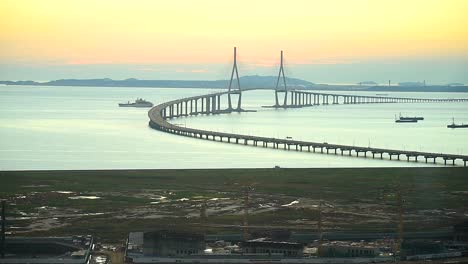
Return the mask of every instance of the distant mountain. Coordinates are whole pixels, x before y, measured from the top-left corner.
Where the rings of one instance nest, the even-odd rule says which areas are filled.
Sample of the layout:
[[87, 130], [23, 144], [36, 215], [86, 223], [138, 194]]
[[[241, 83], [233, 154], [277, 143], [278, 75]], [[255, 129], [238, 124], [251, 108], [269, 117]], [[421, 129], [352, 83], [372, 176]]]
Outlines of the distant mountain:
[[[140, 80], [133, 78], [122, 80], [114, 80], [107, 78], [102, 79], [63, 79], [46, 82], [24, 81], [0, 81], [0, 84], [13, 85], [31, 85], [54, 86], [85, 86], [108, 87], [149, 87], [172, 88], [227, 88], [229, 84], [229, 80], [202, 81], [192, 80]], [[242, 88], [273, 88], [276, 86], [277, 76], [264, 76], [254, 75], [240, 77], [240, 83]], [[304, 88], [306, 89], [311, 87], [315, 84], [304, 80], [292, 78], [286, 78], [286, 83], [289, 88]], [[234, 87], [237, 87], [235, 83], [233, 83]]]
[[[61, 86], [81, 86], [104, 87], [143, 87], [166, 88], [227, 88], [229, 84], [229, 80], [200, 81], [198, 80], [141, 80], [133, 78], [122, 80], [116, 80], [105, 78], [103, 79], [63, 79], [46, 82], [24, 81], [0, 81], [0, 84], [9, 85]], [[448, 85], [428, 85], [424, 86], [424, 83], [417, 82], [415, 83], [401, 83], [397, 86], [378, 85], [371, 81], [362, 82], [361, 85], [345, 85], [323, 84], [316, 84], [304, 80], [293, 78], [286, 78], [286, 82], [289, 89], [320, 90], [349, 91], [366, 91], [423, 92], [468, 92], [468, 87], [461, 84], [455, 83]], [[253, 75], [240, 77], [240, 83], [242, 88], [275, 88], [278, 76], [265, 76]], [[232, 86], [237, 87], [235, 81]], [[282, 80], [280, 80], [280, 85], [282, 84]]]

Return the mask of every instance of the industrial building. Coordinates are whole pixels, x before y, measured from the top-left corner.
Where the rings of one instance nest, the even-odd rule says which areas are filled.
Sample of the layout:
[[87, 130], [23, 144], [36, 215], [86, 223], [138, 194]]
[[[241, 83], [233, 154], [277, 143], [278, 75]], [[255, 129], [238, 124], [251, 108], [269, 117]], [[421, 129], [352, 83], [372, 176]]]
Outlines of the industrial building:
[[153, 232], [148, 232], [144, 233], [143, 238], [143, 253], [146, 255], [155, 255], [167, 257], [183, 256], [195, 254], [200, 254], [204, 252], [205, 246], [204, 236], [199, 234], [191, 234], [173, 231], [155, 231]]
[[75, 236], [71, 237], [6, 237], [4, 248], [3, 257], [0, 256], [0, 264], [19, 264], [23, 263], [46, 264], [58, 263], [71, 264], [84, 264], [88, 262], [93, 248], [93, 238], [90, 236]]
[[291, 242], [285, 242], [271, 241], [263, 238], [259, 239], [249, 240], [242, 243], [242, 249], [244, 254], [280, 254], [287, 257], [302, 257], [303, 255], [304, 248], [303, 244]]
[[318, 251], [318, 256], [323, 257], [375, 257], [379, 256], [381, 252], [379, 247], [370, 243], [358, 242], [351, 242], [335, 241], [333, 242], [325, 243], [319, 246]]

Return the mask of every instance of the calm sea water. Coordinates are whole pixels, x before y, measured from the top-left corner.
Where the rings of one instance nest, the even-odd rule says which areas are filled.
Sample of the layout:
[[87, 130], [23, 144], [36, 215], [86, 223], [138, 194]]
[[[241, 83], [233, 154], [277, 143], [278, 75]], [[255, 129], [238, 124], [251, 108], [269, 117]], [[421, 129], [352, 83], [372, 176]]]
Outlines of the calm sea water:
[[[173, 99], [212, 92], [206, 89], [107, 88], [87, 87], [50, 87], [0, 86], [0, 170], [51, 169], [103, 169], [126, 168], [215, 168], [270, 167], [277, 165], [284, 167], [368, 167], [391, 166], [424, 166], [424, 163], [386, 161], [267, 149], [186, 138], [159, 132], [148, 127], [147, 109], [119, 108], [116, 104], [140, 97], [147, 99], [156, 104]], [[243, 108], [259, 111], [254, 113], [201, 116], [175, 119], [171, 122], [183, 125], [211, 130], [283, 138], [289, 136], [295, 139], [344, 144], [461, 154], [468, 154], [468, 129], [449, 129], [445, 127], [454, 119], [459, 123], [468, 123], [468, 103], [385, 104], [322, 106], [299, 109], [280, 110], [261, 108], [262, 105], [270, 105], [274, 102], [273, 91], [251, 91], [243, 94]], [[468, 98], [468, 94], [458, 93], [387, 93], [391, 96], [437, 98]], [[415, 124], [396, 124], [393, 117], [401, 113], [408, 116], [421, 115], [425, 120]], [[376, 93], [358, 92], [368, 96]], [[353, 92], [336, 92], [350, 94]]]

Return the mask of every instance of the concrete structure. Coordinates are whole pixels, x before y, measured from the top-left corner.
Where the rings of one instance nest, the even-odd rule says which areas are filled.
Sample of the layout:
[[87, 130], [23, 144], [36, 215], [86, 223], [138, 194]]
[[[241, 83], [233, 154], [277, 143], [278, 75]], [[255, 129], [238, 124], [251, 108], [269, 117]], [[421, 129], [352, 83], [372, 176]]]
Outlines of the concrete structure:
[[246, 241], [242, 243], [242, 249], [244, 254], [279, 254], [286, 257], [302, 257], [303, 255], [304, 246], [300, 243], [284, 242], [271, 241], [263, 239], [257, 239]]
[[[435, 164], [438, 161], [442, 161], [447, 166], [447, 161], [453, 166], [457, 160], [462, 161], [465, 167], [468, 160], [468, 155], [450, 154], [416, 151], [366, 147], [305, 141], [246, 135], [211, 131], [178, 126], [168, 122], [168, 120], [180, 117], [190, 116], [202, 114], [225, 114], [244, 110], [223, 109], [221, 106], [221, 96], [229, 95], [229, 92], [220, 92], [211, 94], [191, 97], [170, 101], [156, 106], [148, 112], [149, 120], [149, 125], [153, 128], [161, 131], [178, 135], [222, 142], [275, 148], [273, 149], [278, 149], [313, 152], [319, 151], [323, 154], [345, 155], [367, 158], [370, 153], [373, 158], [402, 160], [400, 156], [404, 156], [409, 163], [410, 158], [415, 162], [419, 162], [418, 157], [425, 159], [426, 163], [430, 160]], [[413, 103], [436, 102], [468, 102], [468, 99], [419, 99], [403, 98], [375, 97], [333, 94], [335, 95], [318, 93], [291, 91], [293, 104], [286, 107], [307, 107], [311, 101], [314, 106], [325, 103], [331, 95], [336, 103], [348, 102], [352, 104], [363, 103]]]
[[[234, 47], [234, 59], [232, 71], [228, 89], [228, 109], [232, 111], [241, 111], [242, 90], [241, 89], [238, 70], [237, 65], [237, 49], [238, 48]], [[237, 106], [235, 109], [232, 106], [232, 97], [233, 93], [238, 95], [238, 99]], [[236, 74], [237, 88], [236, 90], [232, 89], [232, 84], [234, 76], [234, 72]], [[216, 108], [216, 101], [213, 101], [213, 107]], [[219, 100], [218, 102], [217, 101], [219, 107]], [[209, 100], [207, 103], [209, 104]], [[203, 105], [203, 100], [202, 103]]]
[[403, 259], [407, 256], [415, 255], [432, 254], [445, 253], [445, 249], [444, 244], [442, 241], [438, 241], [421, 239], [418, 239], [414, 240], [404, 240], [401, 246], [401, 252], [400, 254]]
[[[274, 107], [278, 108], [279, 107], [283, 107], [287, 105], [287, 94], [288, 96], [287, 89], [286, 81], [285, 77], [283, 65], [283, 51], [281, 51], [280, 60], [280, 67], [278, 76], [276, 84], [275, 95], [275, 103]], [[280, 93], [284, 93], [284, 98], [283, 103], [281, 106], [279, 103], [278, 94]], [[279, 84], [281, 76], [282, 76], [283, 85], [284, 85], [283, 89], [281, 89], [279, 88]]]
[[181, 257], [191, 255], [202, 254], [205, 249], [204, 235], [172, 231], [155, 231], [153, 232], [145, 232], [143, 235], [143, 254], [146, 256], [173, 257]]
[[50, 264], [59, 263], [80, 264], [88, 263], [93, 246], [93, 238], [90, 236], [76, 236], [72, 237], [9, 237], [6, 239], [5, 250], [5, 257], [0, 259], [0, 264], [12, 264], [25, 263]]
[[[173, 255], [176, 244], [180, 243], [185, 244], [179, 248], [183, 250], [196, 247], [197, 245], [201, 246], [198, 235], [179, 233], [175, 235], [170, 232], [151, 232], [147, 233], [141, 232], [134, 232], [129, 234], [125, 255], [125, 263], [132, 263], [217, 263], [215, 264], [224, 263], [236, 264], [245, 263], [273, 263], [284, 264], [313, 263], [317, 264], [334, 263], [366, 263], [387, 262], [393, 259], [387, 257], [367, 258], [319, 258], [308, 256], [303, 256], [303, 245], [299, 243], [279, 242], [260, 240], [252, 240], [243, 242], [243, 252], [239, 253], [209, 253]], [[164, 253], [152, 252], [148, 254], [143, 253], [150, 247], [155, 248]], [[161, 247], [157, 244], [166, 244]], [[191, 237], [192, 241], [188, 241]]]
[[380, 248], [368, 243], [360, 243], [352, 242], [354, 243], [336, 241], [335, 242], [325, 243], [319, 246], [318, 251], [318, 256], [323, 257], [375, 257], [379, 256], [380, 252]]
[[[168, 120], [175, 118], [205, 114], [226, 114], [234, 112], [244, 112], [241, 106], [242, 93], [238, 76], [236, 54], [236, 48], [234, 48], [234, 63], [230, 81], [228, 91], [184, 98], [163, 103], [152, 108], [148, 113], [150, 127], [165, 132], [183, 136], [215, 141], [264, 147], [269, 148], [313, 152], [319, 149], [321, 153], [353, 156], [366, 158], [371, 154], [373, 159], [378, 158], [382, 159], [386, 158], [400, 160], [403, 155], [408, 162], [412, 161], [417, 162], [422, 158], [427, 163], [431, 160], [434, 164], [438, 161], [443, 161], [444, 165], [450, 164], [454, 165], [458, 159], [465, 167], [468, 160], [468, 155], [462, 155], [403, 150], [344, 145], [305, 141], [226, 133], [183, 127], [169, 123]], [[327, 93], [293, 90], [288, 92], [285, 80], [283, 67], [281, 63], [275, 93], [275, 105], [268, 107], [281, 108], [291, 108], [314, 107], [321, 105], [356, 104], [416, 103], [459, 102], [468, 102], [468, 99], [458, 99], [454, 98], [442, 99], [430, 99], [399, 97], [377, 96], [365, 96]], [[236, 109], [232, 107], [231, 96], [238, 93], [238, 100]], [[221, 105], [221, 96], [228, 96], [228, 106], [224, 108]], [[284, 103], [280, 105], [278, 99], [278, 92], [285, 92]], [[233, 91], [232, 84], [236, 72], [238, 89]], [[283, 76], [284, 88], [278, 86], [282, 72]], [[243, 91], [256, 90], [249, 89]]]

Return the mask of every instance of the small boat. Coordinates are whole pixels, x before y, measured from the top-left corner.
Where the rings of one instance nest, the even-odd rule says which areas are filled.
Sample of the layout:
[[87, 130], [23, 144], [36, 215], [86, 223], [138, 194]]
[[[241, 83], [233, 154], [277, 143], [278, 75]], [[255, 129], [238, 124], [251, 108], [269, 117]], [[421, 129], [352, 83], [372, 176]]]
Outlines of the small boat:
[[452, 124], [448, 125], [447, 124], [447, 128], [468, 128], [468, 124], [455, 124], [454, 119], [453, 117], [452, 122]]
[[395, 123], [417, 123], [418, 121], [418, 119], [412, 118], [402, 118], [401, 115], [399, 119], [396, 118], [396, 114], [395, 116]]
[[402, 117], [401, 114], [401, 112], [399, 118], [401, 120], [424, 120], [424, 117], [415, 117], [417, 116], [413, 117]]
[[119, 107], [153, 107], [153, 103], [152, 103], [141, 98], [139, 98], [134, 101], [136, 102], [130, 103], [130, 101], [126, 102], [128, 103], [119, 103]]
[[410, 119], [404, 120], [400, 119], [396, 119], [395, 122], [398, 123], [416, 123], [419, 121], [415, 119]]

